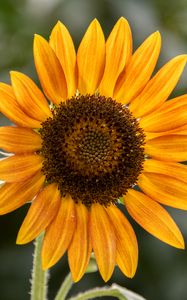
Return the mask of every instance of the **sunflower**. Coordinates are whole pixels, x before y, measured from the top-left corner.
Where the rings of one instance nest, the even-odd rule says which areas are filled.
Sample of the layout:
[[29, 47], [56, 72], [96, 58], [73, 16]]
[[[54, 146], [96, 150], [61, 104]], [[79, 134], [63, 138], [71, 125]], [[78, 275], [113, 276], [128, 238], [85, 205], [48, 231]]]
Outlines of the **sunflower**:
[[49, 42], [37, 34], [34, 39], [34, 61], [44, 94], [29, 77], [19, 72], [11, 71], [11, 85], [0, 83], [0, 111], [16, 125], [0, 127], [0, 146], [10, 157], [0, 160], [0, 178], [4, 183], [0, 190], [0, 214], [5, 214], [14, 210], [30, 201], [31, 205], [19, 231], [17, 239], [18, 244], [28, 243], [44, 232], [42, 251], [43, 270], [52, 267], [67, 250], [70, 269], [74, 281], [79, 281], [84, 274], [93, 250], [102, 278], [106, 281], [110, 279], [116, 264], [127, 277], [133, 277], [137, 268], [138, 256], [138, 248], [136, 236], [132, 227], [119, 206], [124, 206], [133, 219], [155, 237], [177, 248], [185, 248], [182, 235], [176, 224], [162, 204], [181, 209], [187, 209], [187, 166], [182, 163], [187, 157], [187, 94], [166, 101], [177, 83], [186, 63], [187, 55], [180, 55], [171, 60], [152, 76], [160, 52], [161, 40], [159, 32], [152, 33], [132, 55], [132, 38], [129, 23], [123, 18], [119, 18], [106, 41], [100, 25], [97, 20], [93, 20], [86, 32], [76, 53], [72, 39], [66, 27], [59, 21], [52, 30]]

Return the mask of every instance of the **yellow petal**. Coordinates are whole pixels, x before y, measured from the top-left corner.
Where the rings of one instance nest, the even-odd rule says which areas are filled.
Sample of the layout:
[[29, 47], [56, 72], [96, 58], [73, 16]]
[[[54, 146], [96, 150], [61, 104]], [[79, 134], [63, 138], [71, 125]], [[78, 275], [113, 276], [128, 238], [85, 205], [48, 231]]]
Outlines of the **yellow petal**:
[[17, 183], [5, 183], [0, 189], [0, 214], [2, 215], [10, 212], [25, 204], [27, 202], [32, 200], [39, 191], [43, 184], [45, 179], [45, 176], [41, 173], [39, 172], [30, 179], [26, 181]]
[[165, 175], [170, 176], [177, 179], [187, 183], [187, 165], [182, 164], [180, 163], [176, 163], [160, 161], [152, 159], [149, 159], [144, 161], [143, 172], [153, 173]]
[[120, 210], [114, 205], [110, 205], [110, 206], [106, 208], [106, 210], [113, 225], [115, 230], [116, 240], [117, 238], [116, 245], [117, 245], [116, 252], [117, 254], [116, 261], [119, 267], [124, 274], [128, 277], [132, 278], [136, 272], [138, 260], [138, 246], [136, 236], [132, 227], [126, 218]]
[[27, 128], [20, 127], [16, 127], [6, 126], [0, 128], [0, 147], [4, 150], [9, 152], [13, 152], [17, 154], [31, 152], [33, 152], [40, 149], [42, 141], [40, 135], [36, 133], [32, 130]]
[[148, 83], [139, 95], [131, 102], [129, 107], [130, 109], [136, 117], [141, 117], [146, 115], [154, 111], [160, 107], [168, 97], [175, 87], [182, 73], [186, 63], [187, 59], [187, 55], [180, 55], [171, 60], [160, 69], [156, 74]]
[[109, 97], [113, 97], [113, 93], [116, 81], [121, 72], [123, 71], [125, 66], [128, 62], [131, 56], [132, 50], [132, 39], [131, 30], [127, 20], [121, 17], [115, 25], [107, 40], [106, 45], [106, 63], [103, 77], [100, 84], [99, 89], [101, 95], [104, 95]]
[[141, 127], [147, 132], [147, 131], [152, 132], [162, 132], [172, 130], [187, 124], [187, 95], [183, 95], [172, 100], [167, 101], [162, 105], [160, 109], [142, 118], [141, 118], [139, 122]]
[[60, 193], [56, 185], [54, 184], [49, 184], [48, 186], [43, 189], [33, 201], [31, 205], [19, 231], [16, 243], [19, 244], [24, 244], [29, 242], [36, 238], [49, 224], [52, 221], [56, 214], [58, 210], [60, 203]]
[[145, 194], [149, 196], [154, 200], [166, 205], [177, 208], [187, 210], [187, 184], [171, 176], [163, 175], [164, 174], [149, 173], [145, 172], [145, 173], [140, 176], [139, 175], [138, 185], [144, 192]]
[[28, 116], [23, 112], [18, 104], [14, 94], [13, 91], [12, 87], [6, 84], [2, 83], [0, 83], [0, 111], [8, 118], [14, 123], [20, 126], [32, 128], [37, 128], [41, 127], [41, 122], [38, 121], [33, 119]]
[[129, 213], [134, 219], [137, 223], [154, 236], [159, 239], [168, 244], [177, 248], [184, 248], [184, 241], [181, 233], [179, 229], [167, 211], [160, 205], [147, 196], [140, 192], [131, 189], [124, 197], [124, 201], [126, 205], [127, 209]]
[[183, 135], [171, 134], [173, 135], [161, 136], [147, 141], [145, 147], [145, 152], [153, 158], [160, 160], [175, 162], [179, 162], [186, 161], [187, 159], [187, 135]]
[[187, 124], [182, 126], [181, 126], [173, 129], [161, 132], [147, 132], [146, 130], [145, 135], [145, 139], [146, 141], [159, 137], [163, 136], [164, 138], [164, 136], [181, 135], [187, 135]]
[[43, 121], [48, 117], [51, 116], [51, 112], [49, 108], [49, 106], [44, 96], [40, 90], [36, 85], [29, 77], [22, 73], [14, 71], [12, 71], [11, 73], [10, 71], [13, 89], [18, 103], [23, 111], [29, 116], [32, 118], [42, 122]]
[[105, 41], [103, 33], [99, 23], [95, 18], [91, 23], [86, 32], [83, 38], [79, 47], [77, 55], [78, 73], [78, 89], [81, 94], [88, 94], [86, 93], [93, 94], [99, 86], [99, 83], [103, 74], [105, 61]]
[[98, 267], [102, 277], [105, 282], [109, 280], [113, 272], [115, 266], [116, 258], [116, 239], [114, 229], [112, 223], [107, 214], [103, 206], [97, 203], [91, 205], [90, 224], [90, 229], [92, 244]]
[[38, 171], [42, 168], [42, 160], [43, 160], [40, 156], [32, 154], [27, 154], [29, 155], [17, 155], [4, 159], [0, 161], [0, 179], [4, 181], [11, 182], [17, 182], [24, 181], [31, 177]]
[[60, 63], [56, 55], [53, 50], [45, 39], [38, 35], [35, 35], [34, 44], [34, 57], [36, 69], [43, 89], [47, 97], [52, 101], [57, 104], [59, 103], [67, 97], [67, 87], [64, 72]]
[[45, 234], [43, 243], [42, 252], [42, 263], [43, 269], [47, 269], [54, 265], [63, 255], [67, 249], [71, 241], [73, 233], [75, 229], [76, 222], [75, 207], [74, 201], [72, 200], [70, 196], [66, 196], [66, 197], [61, 199], [61, 204], [57, 215], [48, 227]]
[[157, 61], [159, 56], [161, 45], [161, 37], [159, 32], [155, 32], [146, 39], [135, 52], [125, 70], [125, 74], [120, 77], [116, 85], [114, 96], [115, 99], [119, 100], [123, 103], [127, 104], [139, 94], [145, 86], [149, 80], [155, 67]]
[[59, 21], [53, 29], [50, 38], [50, 45], [54, 51], [59, 60], [64, 71], [64, 72], [66, 79], [68, 92], [68, 96], [69, 98], [75, 94], [76, 90], [76, 79], [75, 75], [76, 65], [76, 55], [74, 45], [70, 34], [66, 27]]
[[90, 258], [92, 247], [91, 248], [91, 243], [88, 224], [89, 218], [88, 210], [84, 204], [80, 203], [75, 205], [77, 219], [76, 226], [71, 243], [68, 249], [68, 256], [69, 264], [71, 271], [72, 277], [75, 283], [81, 279], [85, 272]]

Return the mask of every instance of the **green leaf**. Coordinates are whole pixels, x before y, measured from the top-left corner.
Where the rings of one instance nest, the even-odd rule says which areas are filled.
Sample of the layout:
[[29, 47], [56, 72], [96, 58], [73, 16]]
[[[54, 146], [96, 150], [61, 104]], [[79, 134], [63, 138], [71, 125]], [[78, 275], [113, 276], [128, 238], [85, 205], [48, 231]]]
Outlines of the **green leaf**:
[[114, 289], [118, 290], [119, 293], [126, 297], [127, 300], [146, 300], [146, 299], [138, 294], [133, 292], [133, 291], [127, 289], [116, 284], [113, 284], [111, 287], [111, 289]]
[[127, 289], [116, 284], [113, 284], [111, 287], [97, 288], [90, 290], [87, 291], [83, 293], [81, 293], [69, 299], [70, 300], [84, 300], [93, 299], [97, 297], [104, 297], [108, 296], [110, 297], [114, 297], [120, 300], [146, 300], [146, 299], [139, 295]]

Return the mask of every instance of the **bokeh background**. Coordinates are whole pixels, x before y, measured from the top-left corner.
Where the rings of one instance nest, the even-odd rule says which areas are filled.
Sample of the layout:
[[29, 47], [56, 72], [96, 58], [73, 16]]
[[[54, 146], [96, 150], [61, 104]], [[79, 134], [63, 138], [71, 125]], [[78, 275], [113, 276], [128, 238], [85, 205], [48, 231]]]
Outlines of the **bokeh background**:
[[[158, 68], [173, 56], [187, 52], [187, 0], [172, 0], [168, 1], [158, 0], [31, 0], [0, 0], [0, 81], [9, 82], [9, 70], [17, 70], [23, 72], [32, 77], [37, 83], [37, 78], [33, 61], [32, 46], [34, 33], [38, 33], [48, 38], [50, 31], [57, 21], [61, 20], [69, 29], [77, 47], [90, 21], [96, 17], [100, 22], [106, 35], [110, 32], [114, 24], [120, 16], [126, 17], [129, 21], [133, 30], [134, 49], [151, 33], [157, 30], [161, 32], [163, 40], [162, 52], [157, 67]], [[115, 282], [141, 294], [149, 300], [187, 300], [187, 251], [178, 250], [160, 242], [145, 232], [131, 220], [136, 230], [139, 243], [140, 254], [138, 271], [132, 280], [126, 279], [117, 268], [109, 284]], [[30, 298], [29, 294], [30, 286], [29, 280], [31, 272], [33, 245], [19, 246], [15, 244], [16, 235], [28, 208], [27, 204], [26, 206], [0, 218], [0, 300], [26, 300]], [[55, 293], [68, 271], [67, 258], [65, 257], [52, 268], [50, 279], [49, 300], [54, 299]], [[94, 273], [85, 276], [82, 280], [73, 287], [72, 294], [97, 286], [103, 286], [104, 283], [98, 273]], [[187, 212], [167, 208], [181, 229], [187, 242]], [[186, 70], [173, 95], [174, 96], [185, 93], [187, 85], [187, 73]], [[7, 119], [0, 115], [0, 125], [9, 124]]]

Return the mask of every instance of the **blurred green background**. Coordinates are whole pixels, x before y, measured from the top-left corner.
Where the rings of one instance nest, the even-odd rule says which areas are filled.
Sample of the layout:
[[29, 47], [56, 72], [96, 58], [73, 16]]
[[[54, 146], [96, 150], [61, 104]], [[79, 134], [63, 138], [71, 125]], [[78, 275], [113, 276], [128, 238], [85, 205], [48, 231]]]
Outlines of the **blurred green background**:
[[[34, 32], [47, 37], [57, 20], [61, 20], [69, 29], [77, 47], [90, 21], [96, 17], [100, 22], [106, 35], [106, 37], [119, 17], [124, 15], [129, 21], [133, 30], [134, 49], [151, 33], [157, 30], [161, 32], [163, 41], [162, 52], [158, 63], [158, 67], [174, 56], [187, 52], [187, 0], [172, 0], [168, 1], [158, 0], [91, 0], [0, 0], [0, 81], [9, 82], [9, 70], [16, 70], [24, 72], [32, 77], [37, 82], [32, 53], [32, 45]], [[137, 273], [132, 280], [127, 279], [117, 268], [109, 284], [115, 282], [141, 294], [149, 300], [187, 300], [187, 251], [178, 250], [160, 242], [145, 232], [131, 220], [136, 230], [139, 243], [139, 264]], [[30, 298], [29, 293], [30, 287], [29, 280], [31, 272], [33, 245], [17, 246], [15, 242], [17, 233], [28, 208], [27, 206], [5, 216], [0, 216], [0, 300], [26, 300]], [[54, 299], [55, 292], [68, 272], [67, 258], [65, 257], [52, 268], [50, 281], [49, 300]], [[86, 275], [80, 283], [74, 284], [73, 294], [95, 286], [105, 285], [98, 273]], [[187, 244], [187, 212], [167, 208], [177, 222], [183, 233]], [[173, 95], [185, 94], [187, 73], [186, 70]], [[0, 115], [0, 125], [9, 124], [7, 119]]]

